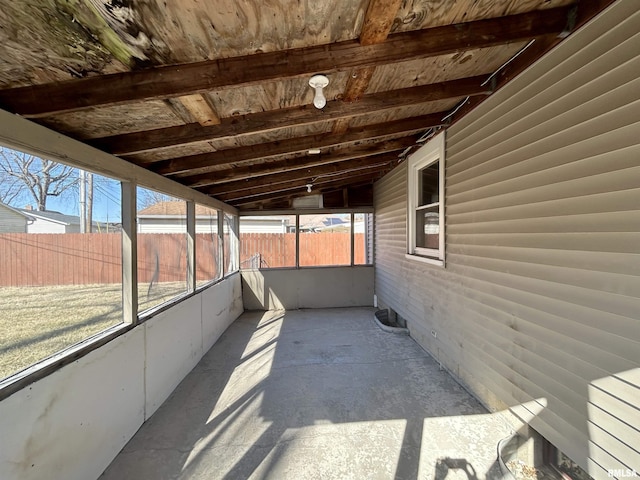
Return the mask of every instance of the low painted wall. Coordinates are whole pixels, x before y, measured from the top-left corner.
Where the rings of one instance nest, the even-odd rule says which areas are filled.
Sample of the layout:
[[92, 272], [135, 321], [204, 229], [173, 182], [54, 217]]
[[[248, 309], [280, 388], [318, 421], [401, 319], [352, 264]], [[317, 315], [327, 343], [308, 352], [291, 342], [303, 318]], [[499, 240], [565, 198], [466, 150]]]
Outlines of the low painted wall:
[[240, 275], [234, 275], [163, 312], [122, 336], [0, 402], [0, 478], [7, 480], [51, 479], [84, 480], [97, 478], [138, 429], [158, 408], [225, 330], [243, 311]]
[[243, 302], [246, 310], [258, 310], [368, 306], [373, 306], [374, 282], [374, 266], [356, 266], [354, 267], [325, 267], [290, 269], [254, 270], [242, 272]]

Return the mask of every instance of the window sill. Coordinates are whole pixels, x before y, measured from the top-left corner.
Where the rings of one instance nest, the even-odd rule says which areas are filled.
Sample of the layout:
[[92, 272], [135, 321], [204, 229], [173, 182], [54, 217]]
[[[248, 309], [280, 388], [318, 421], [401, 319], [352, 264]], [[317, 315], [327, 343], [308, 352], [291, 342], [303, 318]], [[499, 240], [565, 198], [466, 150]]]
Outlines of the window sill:
[[441, 259], [430, 258], [412, 254], [406, 253], [405, 256], [407, 259], [418, 262], [437, 266], [444, 267], [444, 261], [440, 260]]

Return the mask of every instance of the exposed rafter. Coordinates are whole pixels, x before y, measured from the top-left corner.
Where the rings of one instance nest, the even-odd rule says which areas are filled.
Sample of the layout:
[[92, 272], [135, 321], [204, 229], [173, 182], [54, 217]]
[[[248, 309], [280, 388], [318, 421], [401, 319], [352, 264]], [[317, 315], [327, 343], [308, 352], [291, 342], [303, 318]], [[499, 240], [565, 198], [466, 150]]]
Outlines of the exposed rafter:
[[196, 123], [186, 125], [139, 132], [96, 139], [89, 142], [96, 147], [117, 155], [125, 155], [177, 145], [231, 137], [238, 135], [264, 133], [280, 129], [318, 123], [348, 117], [357, 117], [423, 103], [479, 95], [487, 95], [491, 93], [491, 86], [482, 84], [487, 76], [479, 76], [367, 95], [358, 102], [349, 104], [337, 100], [328, 102], [325, 108], [321, 111], [307, 105], [289, 108], [256, 113], [241, 117], [225, 118], [218, 126], [204, 127]]
[[0, 105], [7, 110], [29, 117], [43, 116], [101, 106], [186, 95], [279, 79], [307, 75], [321, 71], [327, 73], [380, 65], [457, 52], [461, 50], [486, 47], [525, 40], [562, 31], [567, 23], [568, 7], [547, 10], [444, 26], [390, 35], [384, 43], [365, 46], [354, 40], [301, 48], [179, 65], [167, 66], [144, 70], [112, 74], [48, 84], [0, 90]]
[[[380, 168], [376, 169], [372, 172], [365, 172], [355, 175], [351, 174], [333, 178], [330, 180], [320, 180], [314, 184], [312, 194], [325, 193], [346, 187], [353, 188], [372, 183], [381, 178], [389, 169]], [[280, 199], [292, 199], [306, 194], [306, 186], [303, 180], [298, 180], [285, 188], [270, 190], [269, 193], [252, 195], [240, 198], [231, 199], [227, 200], [228, 202], [241, 207], [252, 204]]]
[[439, 113], [415, 117], [351, 129], [342, 135], [335, 135], [317, 134], [254, 145], [229, 149], [208, 153], [170, 159], [142, 165], [160, 174], [181, 177], [204, 174], [224, 165], [233, 165], [260, 160], [267, 160], [271, 157], [291, 153], [305, 153], [311, 148], [324, 148], [341, 146], [393, 136], [408, 135], [422, 131], [432, 127], [443, 125], [442, 119], [447, 112]]
[[272, 190], [277, 188], [277, 184], [301, 180], [310, 181], [317, 177], [327, 178], [328, 176], [365, 169], [379, 167], [391, 164], [397, 160], [397, 155], [388, 153], [378, 154], [378, 155], [303, 169], [288, 171], [284, 173], [273, 174], [250, 179], [223, 183], [219, 185], [206, 186], [198, 189], [203, 192], [216, 197], [233, 192], [248, 193], [255, 190], [264, 191]]
[[[226, 14], [241, 15], [260, 6], [260, 0], [235, 3], [227, 13], [213, 9], [198, 11], [205, 29], [190, 16], [199, 0], [185, 0], [185, 9], [163, 11], [160, 0], [148, 0], [154, 8], [135, 10], [121, 39], [128, 46], [130, 30], [149, 34], [149, 44], [134, 44], [135, 56], [124, 61], [108, 48], [102, 53], [101, 40], [79, 16], [76, 24], [91, 38], [78, 41], [78, 52], [100, 52], [99, 58], [89, 54], [54, 56], [68, 43], [52, 21], [25, 17], [26, 34], [16, 39], [3, 58], [6, 68], [0, 68], [0, 106], [144, 168], [243, 208], [291, 208], [290, 199], [308, 194], [305, 185], [312, 181], [314, 193], [324, 193], [325, 205], [346, 206], [356, 197], [372, 206], [372, 183], [400, 161], [397, 154], [416, 144], [414, 139], [430, 128], [449, 127], [615, 0], [509, 1], [444, 0], [436, 5], [409, 5], [403, 0], [333, 1], [319, 30], [312, 26], [314, 19], [300, 2], [274, 0], [275, 10], [292, 12], [296, 24], [310, 27], [291, 29], [290, 18], [269, 15], [259, 19], [261, 29], [221, 28]], [[323, 109], [313, 108], [307, 78], [318, 73], [333, 74], [325, 93], [330, 100]], [[0, 21], [5, 30], [16, 22], [8, 16]], [[551, 3], [565, 5], [558, 8], [547, 8]], [[48, 0], [34, 0], [46, 7]], [[359, 194], [350, 195], [359, 184]], [[321, 150], [318, 156], [308, 150]]]
[[231, 167], [206, 174], [188, 176], [177, 179], [183, 184], [193, 187], [199, 187], [250, 178], [256, 178], [273, 174], [304, 169], [343, 162], [343, 166], [348, 160], [360, 159], [379, 154], [403, 150], [408, 147], [415, 144], [416, 138], [412, 136], [349, 148], [330, 155], [311, 155], [301, 158], [295, 158], [241, 167]]

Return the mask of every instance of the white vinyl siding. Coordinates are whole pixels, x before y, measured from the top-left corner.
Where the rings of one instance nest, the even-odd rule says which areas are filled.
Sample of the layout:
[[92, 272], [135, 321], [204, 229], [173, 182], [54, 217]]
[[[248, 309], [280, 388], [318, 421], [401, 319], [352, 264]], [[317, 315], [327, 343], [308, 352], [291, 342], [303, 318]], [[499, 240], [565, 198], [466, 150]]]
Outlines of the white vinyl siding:
[[412, 335], [493, 410], [509, 407], [597, 479], [607, 479], [607, 469], [640, 469], [640, 190], [640, 13], [634, 0], [621, 0], [448, 130], [446, 156], [446, 270], [403, 259], [406, 235], [406, 166], [400, 166], [375, 185], [376, 227], [376, 293], [381, 303], [390, 306], [406, 319]]
[[53, 233], [57, 234], [72, 233], [80, 233], [80, 228], [79, 224], [71, 224], [40, 218], [35, 218], [34, 221], [29, 223], [27, 227], [28, 233]]
[[27, 218], [19, 213], [0, 204], [0, 233], [26, 233], [27, 229]]

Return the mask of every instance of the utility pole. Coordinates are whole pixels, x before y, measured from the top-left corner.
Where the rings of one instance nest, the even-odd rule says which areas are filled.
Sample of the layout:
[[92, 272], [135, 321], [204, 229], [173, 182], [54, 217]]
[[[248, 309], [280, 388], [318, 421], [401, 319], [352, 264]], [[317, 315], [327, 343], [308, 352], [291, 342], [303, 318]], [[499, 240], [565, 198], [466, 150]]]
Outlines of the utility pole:
[[94, 180], [93, 173], [87, 172], [86, 175], [88, 182], [87, 191], [86, 214], [86, 228], [85, 226], [86, 233], [92, 233], [92, 222], [93, 200], [94, 186], [93, 184]]
[[83, 170], [79, 170], [79, 186], [80, 214], [80, 233], [86, 233], [86, 172]]

